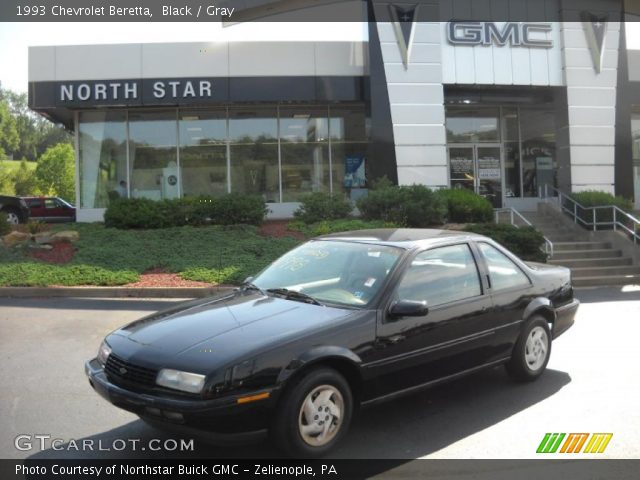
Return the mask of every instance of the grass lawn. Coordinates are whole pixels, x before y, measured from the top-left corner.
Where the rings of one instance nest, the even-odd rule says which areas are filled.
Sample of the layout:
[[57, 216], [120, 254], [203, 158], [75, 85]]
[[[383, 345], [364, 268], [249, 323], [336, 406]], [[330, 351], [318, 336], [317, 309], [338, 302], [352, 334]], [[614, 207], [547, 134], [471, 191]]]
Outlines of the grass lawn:
[[74, 224], [53, 227], [57, 230], [64, 229], [77, 230], [80, 235], [75, 256], [68, 264], [54, 265], [35, 260], [27, 255], [27, 247], [19, 248], [0, 247], [0, 286], [95, 285], [122, 285], [138, 281], [140, 273], [159, 267], [167, 272], [178, 273], [183, 279], [219, 283], [237, 284], [248, 276], [256, 273], [276, 258], [300, 242], [290, 237], [272, 238], [259, 235], [255, 226], [235, 226], [181, 227], [152, 230], [121, 230], [106, 228], [100, 224]]
[[[0, 160], [0, 164], [7, 169], [8, 172], [13, 172], [19, 169], [21, 162], [20, 160]], [[36, 166], [37, 166], [37, 162], [33, 161], [34, 162], [27, 161], [26, 164], [30, 170], [35, 170]]]

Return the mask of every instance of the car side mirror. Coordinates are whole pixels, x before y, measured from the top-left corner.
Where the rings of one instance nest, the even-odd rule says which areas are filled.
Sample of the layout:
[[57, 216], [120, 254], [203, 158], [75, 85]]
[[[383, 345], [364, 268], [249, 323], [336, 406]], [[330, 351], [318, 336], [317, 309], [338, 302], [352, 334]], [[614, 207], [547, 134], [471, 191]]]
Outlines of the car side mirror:
[[411, 317], [425, 316], [428, 314], [429, 310], [426, 299], [422, 301], [408, 300], [399, 300], [391, 304], [388, 313], [390, 318]]
[[251, 283], [253, 281], [254, 277], [253, 276], [249, 276], [244, 279], [243, 284]]

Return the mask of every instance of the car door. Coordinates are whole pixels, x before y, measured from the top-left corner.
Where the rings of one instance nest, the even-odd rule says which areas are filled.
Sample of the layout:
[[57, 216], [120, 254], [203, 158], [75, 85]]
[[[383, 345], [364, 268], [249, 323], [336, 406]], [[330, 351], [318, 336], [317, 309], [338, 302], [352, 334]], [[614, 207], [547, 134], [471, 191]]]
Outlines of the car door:
[[[492, 303], [483, 284], [474, 253], [467, 242], [430, 248], [417, 253], [408, 263], [395, 289], [379, 313], [375, 357], [367, 366], [378, 380], [376, 386], [378, 397], [431, 382], [488, 362], [492, 355], [488, 348], [492, 331]], [[426, 301], [429, 309], [427, 315], [392, 317], [389, 312], [393, 304], [403, 300]]]
[[30, 219], [35, 220], [42, 220], [45, 214], [44, 211], [44, 201], [40, 198], [33, 198], [26, 200], [26, 202], [29, 208], [30, 214]]
[[486, 272], [486, 276], [489, 284], [489, 290], [495, 313], [494, 317], [496, 332], [492, 347], [498, 356], [509, 356], [520, 330], [525, 308], [534, 297], [531, 279], [512, 257], [499, 247], [488, 242], [476, 242], [482, 269]]
[[58, 199], [54, 198], [46, 198], [44, 201], [46, 219], [50, 222], [61, 222], [66, 220], [67, 213], [62, 203]]

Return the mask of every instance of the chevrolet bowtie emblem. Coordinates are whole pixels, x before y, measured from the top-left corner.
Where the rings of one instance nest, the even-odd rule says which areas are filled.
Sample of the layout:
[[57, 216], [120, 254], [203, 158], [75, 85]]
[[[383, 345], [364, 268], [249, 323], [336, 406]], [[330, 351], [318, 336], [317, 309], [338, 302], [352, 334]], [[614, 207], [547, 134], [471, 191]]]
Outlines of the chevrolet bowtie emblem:
[[127, 369], [123, 367], [120, 367], [119, 372], [123, 375], [127, 373]]

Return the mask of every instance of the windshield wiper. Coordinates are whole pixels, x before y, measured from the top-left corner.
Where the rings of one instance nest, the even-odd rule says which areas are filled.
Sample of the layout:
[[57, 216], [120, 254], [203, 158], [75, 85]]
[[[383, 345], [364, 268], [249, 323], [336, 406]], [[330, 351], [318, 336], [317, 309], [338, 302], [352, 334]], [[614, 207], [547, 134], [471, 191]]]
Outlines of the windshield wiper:
[[298, 291], [292, 290], [285, 288], [271, 288], [266, 290], [266, 292], [271, 293], [278, 295], [283, 295], [286, 299], [299, 300], [308, 303], [314, 304], [320, 306], [325, 306], [323, 304], [313, 297], [307, 294]]
[[266, 292], [262, 289], [253, 283], [251, 282], [246, 282], [241, 285], [243, 291], [244, 290], [253, 290], [257, 291], [264, 296], [267, 296]]

